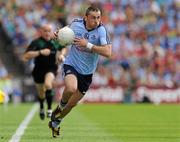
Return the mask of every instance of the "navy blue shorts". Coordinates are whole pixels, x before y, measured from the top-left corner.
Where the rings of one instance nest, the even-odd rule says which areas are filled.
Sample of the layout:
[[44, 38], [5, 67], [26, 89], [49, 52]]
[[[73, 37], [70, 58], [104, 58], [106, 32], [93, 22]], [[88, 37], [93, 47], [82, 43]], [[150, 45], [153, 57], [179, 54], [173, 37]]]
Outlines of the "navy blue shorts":
[[89, 88], [90, 85], [92, 81], [92, 78], [93, 74], [86, 75], [80, 74], [75, 70], [75, 68], [69, 65], [65, 65], [64, 63], [63, 68], [63, 76], [65, 76], [69, 74], [73, 74], [77, 77], [78, 83], [78, 89], [84, 96], [85, 94]]

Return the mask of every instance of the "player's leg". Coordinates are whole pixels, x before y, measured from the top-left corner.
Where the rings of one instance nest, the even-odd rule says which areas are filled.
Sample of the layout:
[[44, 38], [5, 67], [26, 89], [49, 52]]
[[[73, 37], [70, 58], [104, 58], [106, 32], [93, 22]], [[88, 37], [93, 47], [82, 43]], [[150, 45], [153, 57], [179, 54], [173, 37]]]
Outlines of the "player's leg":
[[41, 119], [43, 120], [45, 117], [44, 104], [45, 97], [44, 90], [44, 85], [42, 84], [36, 84], [38, 83], [35, 84], [37, 89], [38, 95], [38, 100], [40, 105], [40, 109], [39, 114]]
[[45, 73], [44, 69], [36, 68], [34, 68], [32, 72], [32, 76], [34, 80], [37, 90], [38, 94], [38, 98], [40, 105], [40, 110], [39, 114], [41, 119], [43, 120], [45, 117], [44, 105], [45, 95], [44, 80]]
[[62, 111], [59, 107], [59, 105], [55, 110], [54, 112], [53, 110], [53, 116], [52, 114], [51, 121], [49, 123], [49, 127], [51, 128], [53, 137], [55, 137], [59, 135], [60, 135], [60, 129], [59, 125], [64, 117], [72, 110], [72, 108], [76, 106], [79, 101], [80, 100], [82, 99], [84, 95], [82, 94], [78, 91], [77, 92], [77, 93], [72, 94], [72, 95], [69, 99], [68, 103], [66, 105]]
[[62, 111], [68, 102], [71, 96], [76, 93], [77, 89], [77, 79], [75, 75], [73, 74], [67, 74], [69, 75], [65, 76], [64, 80], [65, 84], [65, 89], [64, 89], [60, 103], [54, 111], [53, 113], [56, 118], [55, 119], [59, 117]]
[[77, 75], [78, 74], [74, 68], [68, 65], [63, 65], [62, 74], [64, 75], [62, 75], [64, 79], [65, 88], [64, 88], [62, 96], [60, 103], [57, 107], [57, 110], [59, 110], [59, 108], [62, 109], [64, 108], [72, 94], [76, 92], [77, 90], [77, 85], [78, 87], [77, 82], [78, 84]]
[[[66, 105], [63, 110], [62, 110], [60, 115], [58, 119], [60, 119], [60, 120], [64, 118], [71, 110], [71, 109], [77, 105], [77, 104], [83, 97], [89, 88], [90, 85], [92, 81], [92, 74], [88, 75], [84, 75], [78, 74], [77, 77], [75, 75], [71, 75], [74, 76], [74, 79], [77, 79], [78, 87], [78, 89], [74, 92], [72, 92], [70, 97]], [[68, 76], [66, 76], [65, 80], [65, 84], [66, 82], [67, 84], [70, 79], [68, 80], [66, 80]], [[70, 86], [72, 82], [69, 82], [69, 83]]]
[[45, 90], [45, 95], [47, 103], [47, 110], [48, 108], [47, 113], [47, 117], [51, 117], [52, 111], [52, 107], [51, 109], [53, 100], [54, 93], [53, 88], [53, 84], [55, 77], [55, 76], [52, 72], [48, 72], [45, 76], [44, 87], [45, 85], [46, 92]]
[[62, 118], [59, 118], [63, 109], [68, 102], [69, 99], [72, 95], [73, 94], [77, 91], [77, 79], [75, 75], [73, 74], [69, 74], [65, 76], [64, 79], [65, 84], [65, 88], [63, 92], [62, 98], [60, 103], [53, 112], [51, 117], [51, 121], [49, 123], [49, 127], [50, 127], [52, 131], [53, 137], [57, 137], [55, 136], [59, 135], [60, 128], [59, 125], [62, 120]]
[[82, 99], [84, 95], [80, 92], [77, 90], [76, 92], [72, 94], [68, 101], [66, 105], [62, 110], [59, 106], [59, 104], [57, 107], [53, 112], [51, 119], [53, 127], [58, 128], [58, 127], [60, 124], [62, 120], [72, 109], [72, 108], [76, 106], [78, 102]]
[[64, 89], [60, 103], [60, 108], [63, 109], [67, 103], [69, 99], [72, 95], [72, 94], [76, 93], [77, 89], [77, 77], [73, 74], [69, 74], [65, 76], [64, 79], [65, 88]]
[[75, 94], [74, 92], [72, 95], [68, 101], [68, 102], [62, 111], [60, 117], [59, 115], [59, 119], [63, 119], [72, 109], [72, 108], [76, 106], [78, 102], [82, 99], [84, 95], [80, 92], [77, 90]]
[[[92, 74], [90, 75], [82, 75], [77, 72], [73, 67], [67, 65], [64, 66], [64, 70], [65, 78], [64, 76], [65, 87], [60, 105], [59, 104], [55, 110], [54, 110], [52, 115], [51, 120], [49, 123], [49, 126], [51, 129], [54, 137], [55, 136], [59, 135], [59, 129], [60, 129], [59, 125], [64, 117], [71, 111], [74, 106], [76, 106], [79, 101], [80, 100], [82, 99], [86, 92], [88, 90], [92, 80]], [[66, 105], [64, 106], [59, 106], [62, 105], [62, 102]]]

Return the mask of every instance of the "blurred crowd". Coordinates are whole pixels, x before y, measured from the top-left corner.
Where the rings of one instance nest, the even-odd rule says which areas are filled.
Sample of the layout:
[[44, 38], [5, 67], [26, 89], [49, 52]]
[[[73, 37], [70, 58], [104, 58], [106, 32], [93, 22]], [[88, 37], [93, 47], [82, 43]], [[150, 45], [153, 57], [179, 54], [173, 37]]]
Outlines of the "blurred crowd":
[[[62, 27], [68, 24], [70, 24], [73, 19], [83, 16], [85, 9], [91, 4], [98, 5], [101, 9], [103, 13], [102, 20], [110, 34], [113, 47], [113, 56], [111, 61], [101, 57], [97, 71], [94, 76], [93, 84], [97, 85], [116, 84], [124, 84], [126, 85], [134, 83], [143, 85], [154, 86], [163, 86], [172, 87], [180, 85], [180, 0], [85, 0], [87, 1], [81, 0], [0, 0], [0, 20], [7, 34], [12, 40], [14, 47], [12, 51], [17, 55], [17, 59], [21, 61], [21, 55], [25, 50], [28, 44], [35, 38], [39, 36], [37, 29], [41, 23], [51, 22], [55, 31], [57, 27]], [[30, 70], [25, 65], [27, 72]]]
[[[4, 102], [6, 97], [5, 96], [11, 92], [10, 89], [12, 88], [11, 85], [11, 81], [8, 76], [9, 76], [8, 72], [6, 68], [0, 59], [0, 103]], [[8, 101], [8, 97], [6, 100]], [[3, 95], [2, 93], [3, 91]]]
[[14, 101], [12, 102], [17, 103], [21, 101], [22, 91], [21, 81], [17, 78], [13, 77], [11, 73], [8, 73], [8, 72], [5, 66], [0, 59], [0, 98], [2, 97], [2, 93], [1, 93], [2, 91], [4, 95], [3, 96], [3, 100], [0, 99], [0, 105], [3, 102]]

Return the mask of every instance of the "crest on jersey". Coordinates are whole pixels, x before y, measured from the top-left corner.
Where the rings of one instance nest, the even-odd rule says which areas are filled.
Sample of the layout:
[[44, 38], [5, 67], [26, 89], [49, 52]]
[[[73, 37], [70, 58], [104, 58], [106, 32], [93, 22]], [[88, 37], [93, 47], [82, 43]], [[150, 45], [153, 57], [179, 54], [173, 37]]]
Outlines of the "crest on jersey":
[[92, 35], [91, 38], [93, 40], [97, 39], [96, 38], [96, 35]]
[[84, 36], [85, 39], [89, 39], [89, 34], [87, 33], [85, 33]]

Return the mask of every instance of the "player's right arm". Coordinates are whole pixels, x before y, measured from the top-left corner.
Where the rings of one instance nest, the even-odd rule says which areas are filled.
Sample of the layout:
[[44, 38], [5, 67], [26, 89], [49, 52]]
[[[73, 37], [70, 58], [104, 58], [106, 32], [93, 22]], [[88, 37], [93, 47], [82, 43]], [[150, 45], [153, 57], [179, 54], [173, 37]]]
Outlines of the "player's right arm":
[[29, 51], [24, 53], [23, 56], [23, 61], [27, 62], [29, 60], [33, 58], [38, 57], [41, 53], [40, 52], [42, 51], [39, 50], [37, 51]]
[[22, 58], [24, 62], [26, 62], [31, 59], [39, 56], [40, 54], [40, 52], [35, 45], [37, 43], [34, 41], [33, 40], [27, 48], [25, 52], [24, 53]]
[[27, 49], [23, 55], [23, 61], [26, 62], [31, 59], [35, 58], [41, 55], [46, 56], [48, 56], [50, 53], [51, 52], [50, 49], [38, 49], [37, 46], [36, 47], [34, 42], [32, 42]]

